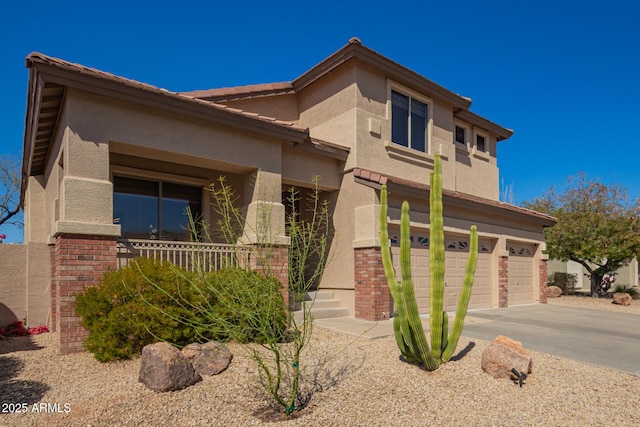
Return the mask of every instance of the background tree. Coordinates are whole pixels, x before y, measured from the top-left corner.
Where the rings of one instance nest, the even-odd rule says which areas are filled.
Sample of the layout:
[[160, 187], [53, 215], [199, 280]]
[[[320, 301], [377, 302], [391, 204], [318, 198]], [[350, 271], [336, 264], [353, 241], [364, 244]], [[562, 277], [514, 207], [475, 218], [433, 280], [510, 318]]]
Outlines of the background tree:
[[20, 211], [20, 199], [21, 177], [19, 169], [20, 163], [16, 156], [1, 155], [0, 160], [0, 226], [6, 223], [17, 226], [22, 226], [22, 222], [19, 218], [18, 214]]
[[596, 296], [601, 279], [605, 274], [609, 274], [621, 267], [627, 265], [629, 261], [640, 253], [640, 199], [630, 203], [626, 189], [616, 184], [608, 186], [598, 181], [588, 181], [585, 174], [580, 174], [576, 177], [570, 177], [565, 192], [559, 193], [552, 187], [547, 193], [531, 202], [522, 203], [526, 207], [556, 217], [558, 221], [557, 225], [545, 230], [547, 252], [551, 258], [563, 261], [574, 261], [583, 265], [590, 275], [592, 297]]

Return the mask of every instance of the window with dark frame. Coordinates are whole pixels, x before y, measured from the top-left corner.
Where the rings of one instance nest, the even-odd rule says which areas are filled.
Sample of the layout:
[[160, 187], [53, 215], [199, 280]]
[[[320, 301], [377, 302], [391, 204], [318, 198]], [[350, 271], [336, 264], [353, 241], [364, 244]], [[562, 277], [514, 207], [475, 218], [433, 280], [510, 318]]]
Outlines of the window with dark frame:
[[195, 219], [200, 217], [202, 210], [202, 189], [198, 187], [161, 181], [156, 181], [114, 176], [114, 223], [121, 225], [121, 236], [125, 238], [154, 240], [189, 241], [193, 238], [189, 225], [189, 219], [187, 213], [187, 207]]
[[427, 152], [427, 134], [428, 112], [428, 105], [411, 97], [392, 90], [391, 95], [392, 113], [392, 142], [421, 152]]
[[481, 152], [485, 152], [486, 150], [485, 141], [485, 137], [481, 135], [476, 135], [476, 144], [477, 150]]
[[466, 144], [465, 135], [466, 128], [459, 126], [455, 126], [455, 141], [462, 144]]

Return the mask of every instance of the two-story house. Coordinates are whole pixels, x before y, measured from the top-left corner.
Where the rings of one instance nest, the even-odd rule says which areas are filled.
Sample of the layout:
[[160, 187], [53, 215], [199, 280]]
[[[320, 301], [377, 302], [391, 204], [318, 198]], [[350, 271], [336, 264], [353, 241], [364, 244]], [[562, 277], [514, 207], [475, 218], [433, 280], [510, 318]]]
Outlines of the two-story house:
[[[480, 308], [546, 302], [546, 261], [543, 228], [555, 224], [553, 218], [499, 201], [498, 145], [511, 136], [513, 132], [470, 111], [471, 100], [454, 93], [353, 40], [292, 82], [266, 84], [176, 93], [34, 52], [26, 60], [30, 71], [23, 165], [23, 204], [25, 212], [25, 265], [46, 270], [46, 274], [26, 274], [27, 313], [33, 305], [33, 317], [43, 316], [58, 333], [61, 352], [80, 350], [83, 336], [73, 309], [73, 296], [85, 287], [98, 284], [104, 271], [118, 267], [118, 248], [130, 241], [168, 248], [189, 240], [184, 213], [186, 206], [211, 223], [214, 218], [206, 186], [223, 174], [239, 196], [247, 224], [254, 223], [264, 205], [270, 206], [271, 240], [281, 260], [286, 260], [287, 248], [283, 194], [290, 187], [311, 189], [313, 174], [319, 175], [323, 196], [331, 203], [331, 259], [319, 287], [330, 290], [356, 318], [383, 319], [392, 316], [393, 309], [381, 264], [379, 230], [380, 185], [386, 184], [390, 192], [389, 227], [393, 254], [397, 259], [400, 206], [405, 199], [411, 203], [412, 237], [412, 266], [420, 311], [428, 312], [429, 258], [428, 184], [435, 152], [443, 156], [444, 206], [446, 242], [446, 309], [455, 310], [467, 256], [469, 227], [476, 223], [480, 238], [478, 265], [470, 308]], [[286, 286], [286, 261], [279, 277]], [[252, 241], [253, 228], [246, 226], [247, 241]]]

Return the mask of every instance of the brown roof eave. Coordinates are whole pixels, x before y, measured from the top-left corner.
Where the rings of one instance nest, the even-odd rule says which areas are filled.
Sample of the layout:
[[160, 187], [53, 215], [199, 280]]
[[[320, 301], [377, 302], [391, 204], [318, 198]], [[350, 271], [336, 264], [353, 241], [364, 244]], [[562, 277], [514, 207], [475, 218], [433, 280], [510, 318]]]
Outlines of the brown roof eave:
[[25, 126], [23, 144], [22, 172], [21, 181], [20, 206], [24, 208], [24, 199], [26, 190], [27, 178], [30, 174], [32, 154], [34, 149], [33, 145], [34, 143], [32, 136], [34, 132], [34, 116], [36, 94], [37, 71], [33, 68], [29, 67], [28, 93], [25, 117]]
[[456, 111], [454, 115], [458, 118], [465, 121], [478, 126], [487, 131], [494, 133], [498, 136], [498, 141], [506, 140], [512, 136], [514, 132], [513, 130], [503, 127], [479, 115], [467, 110]]
[[56, 83], [65, 86], [97, 94], [171, 111], [176, 113], [188, 115], [205, 120], [239, 127], [248, 130], [296, 142], [301, 142], [308, 138], [308, 130], [257, 118], [214, 105], [209, 102], [198, 100], [123, 78], [113, 77], [105, 73], [101, 74], [90, 71], [86, 72], [70, 67], [54, 65], [33, 54], [27, 58], [28, 65], [35, 66], [44, 81]]
[[359, 39], [353, 37], [348, 44], [309, 70], [293, 81], [293, 86], [296, 91], [300, 91], [328, 73], [354, 58], [362, 61], [384, 72], [400, 83], [415, 88], [449, 102], [456, 108], [469, 109], [472, 100], [454, 93], [430, 80], [378, 53], [362, 45]]
[[[537, 223], [545, 227], [552, 227], [557, 223], [557, 219], [553, 217], [531, 210], [506, 203], [470, 195], [449, 190], [443, 190], [443, 202], [451, 205], [492, 214], [506, 215], [508, 211], [509, 216], [521, 219], [530, 222]], [[430, 186], [426, 184], [416, 183], [401, 179], [387, 176], [373, 172], [356, 168], [354, 171], [354, 178], [356, 182], [379, 190], [383, 184], [386, 184], [390, 193], [394, 193], [413, 198], [421, 198], [425, 197], [429, 190]]]

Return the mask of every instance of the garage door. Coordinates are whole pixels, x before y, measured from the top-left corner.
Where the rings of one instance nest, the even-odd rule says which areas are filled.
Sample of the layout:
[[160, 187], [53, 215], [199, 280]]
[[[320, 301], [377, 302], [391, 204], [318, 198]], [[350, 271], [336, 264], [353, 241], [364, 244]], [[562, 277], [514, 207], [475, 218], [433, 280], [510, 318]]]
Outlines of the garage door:
[[[456, 309], [460, 293], [461, 293], [468, 255], [468, 249], [469, 241], [468, 237], [445, 237], [445, 298], [444, 302], [445, 310], [451, 311]], [[411, 255], [412, 275], [417, 303], [420, 313], [428, 313], [430, 308], [429, 293], [429, 238], [428, 233], [413, 233], [411, 245]], [[491, 254], [494, 248], [490, 241], [480, 239], [479, 244], [479, 254], [471, 299], [468, 308], [486, 308], [491, 307], [491, 282], [492, 272]], [[397, 278], [401, 280], [401, 274], [399, 262], [399, 230], [390, 227], [391, 251]]]
[[[430, 279], [429, 264], [429, 238], [427, 233], [414, 233], [411, 237], [411, 257], [412, 277], [414, 284], [414, 291], [418, 307], [420, 313], [429, 313], [429, 283]], [[402, 278], [399, 259], [400, 257], [400, 234], [399, 229], [389, 227], [389, 234], [393, 263], [398, 281]]]
[[[469, 237], [445, 237], [445, 310], [455, 310], [462, 290], [468, 256]], [[469, 308], [491, 308], [491, 289], [492, 269], [491, 254], [493, 250], [492, 242], [480, 238], [478, 248], [478, 258], [470, 302], [469, 303]]]
[[527, 304], [534, 303], [533, 265], [533, 256], [535, 252], [535, 245], [530, 245], [510, 243], [508, 246], [509, 251], [508, 268], [508, 301], [509, 305]]

